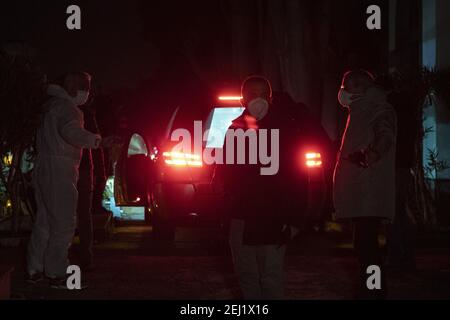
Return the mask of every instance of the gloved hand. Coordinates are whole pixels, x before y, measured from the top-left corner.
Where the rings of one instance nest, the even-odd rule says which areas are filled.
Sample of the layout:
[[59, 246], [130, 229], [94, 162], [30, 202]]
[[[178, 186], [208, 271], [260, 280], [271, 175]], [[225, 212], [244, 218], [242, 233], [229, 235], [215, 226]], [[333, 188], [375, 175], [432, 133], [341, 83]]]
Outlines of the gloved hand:
[[348, 155], [347, 159], [351, 162], [359, 166], [364, 168], [368, 168], [369, 166], [368, 161], [367, 154], [363, 149], [352, 153]]

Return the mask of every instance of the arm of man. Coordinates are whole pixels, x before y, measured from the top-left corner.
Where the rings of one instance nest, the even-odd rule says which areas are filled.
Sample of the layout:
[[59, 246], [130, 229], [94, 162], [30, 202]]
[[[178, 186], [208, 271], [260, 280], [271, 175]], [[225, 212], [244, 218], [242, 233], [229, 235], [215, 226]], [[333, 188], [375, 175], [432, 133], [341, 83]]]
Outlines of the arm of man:
[[84, 129], [83, 115], [81, 111], [71, 106], [62, 106], [59, 113], [58, 122], [58, 130], [63, 139], [69, 144], [77, 147], [84, 148], [90, 148], [94, 149], [99, 147], [102, 139], [100, 135], [92, 133], [89, 131]]

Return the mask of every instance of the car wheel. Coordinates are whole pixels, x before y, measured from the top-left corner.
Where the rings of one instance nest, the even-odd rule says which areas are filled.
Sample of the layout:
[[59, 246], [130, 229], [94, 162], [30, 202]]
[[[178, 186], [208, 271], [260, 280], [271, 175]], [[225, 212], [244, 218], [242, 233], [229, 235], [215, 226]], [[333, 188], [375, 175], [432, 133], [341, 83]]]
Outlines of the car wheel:
[[154, 215], [152, 220], [153, 228], [153, 235], [156, 240], [165, 241], [163, 242], [173, 243], [175, 239], [175, 227], [168, 221], [158, 217], [157, 215]]
[[164, 197], [160, 198], [157, 203], [155, 199], [155, 194], [152, 192], [148, 192], [149, 210], [146, 211], [146, 221], [151, 221], [152, 227], [152, 232], [153, 238], [159, 241], [163, 241], [167, 243], [172, 244], [175, 240], [175, 227], [171, 221], [166, 218], [171, 216], [169, 210], [165, 204]]

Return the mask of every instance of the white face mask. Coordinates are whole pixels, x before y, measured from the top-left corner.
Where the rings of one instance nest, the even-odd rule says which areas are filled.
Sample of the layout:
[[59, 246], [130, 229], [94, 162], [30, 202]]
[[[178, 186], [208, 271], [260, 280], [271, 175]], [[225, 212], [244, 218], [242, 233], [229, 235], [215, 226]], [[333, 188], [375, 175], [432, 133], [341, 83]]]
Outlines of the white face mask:
[[72, 98], [72, 101], [78, 106], [84, 105], [87, 101], [88, 100], [89, 92], [87, 91], [82, 90], [78, 90], [76, 96]]
[[247, 108], [250, 114], [258, 121], [262, 119], [268, 113], [269, 105], [268, 101], [260, 97], [249, 102], [248, 106]]
[[341, 88], [338, 94], [338, 100], [341, 105], [345, 107], [349, 107], [352, 103], [353, 102], [352, 97], [356, 95], [354, 94], [352, 94], [347, 91], [346, 90]]

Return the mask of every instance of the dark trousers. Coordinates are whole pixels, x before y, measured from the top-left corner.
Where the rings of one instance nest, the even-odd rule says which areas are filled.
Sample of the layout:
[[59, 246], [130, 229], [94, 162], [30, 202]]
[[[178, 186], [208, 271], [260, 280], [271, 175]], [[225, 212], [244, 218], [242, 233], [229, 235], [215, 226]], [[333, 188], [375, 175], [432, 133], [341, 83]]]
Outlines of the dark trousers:
[[413, 184], [413, 178], [409, 169], [399, 168], [401, 169], [397, 169], [396, 178], [396, 211], [395, 216], [392, 222], [389, 226], [388, 233], [388, 260], [391, 267], [401, 270], [411, 270], [415, 269], [415, 255], [416, 233], [416, 224], [413, 219], [408, 214], [407, 207], [409, 194], [411, 191]]
[[88, 267], [92, 262], [93, 254], [92, 255], [93, 233], [92, 208], [93, 190], [93, 182], [92, 173], [88, 171], [80, 171], [80, 174], [78, 182], [78, 194], [79, 192], [77, 212], [78, 220], [78, 227], [80, 243], [80, 256], [79, 256], [81, 264]]
[[[384, 272], [383, 259], [382, 253], [379, 246], [378, 237], [382, 219], [375, 217], [362, 217], [353, 219], [354, 237], [354, 248], [359, 264], [358, 298], [368, 299], [377, 298], [384, 298], [386, 291], [386, 277]], [[367, 281], [372, 273], [367, 274], [368, 267], [373, 265], [378, 266], [381, 272], [381, 290], [370, 290], [367, 286]]]

